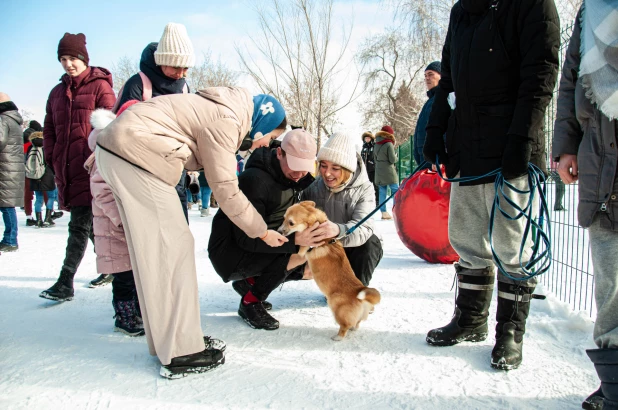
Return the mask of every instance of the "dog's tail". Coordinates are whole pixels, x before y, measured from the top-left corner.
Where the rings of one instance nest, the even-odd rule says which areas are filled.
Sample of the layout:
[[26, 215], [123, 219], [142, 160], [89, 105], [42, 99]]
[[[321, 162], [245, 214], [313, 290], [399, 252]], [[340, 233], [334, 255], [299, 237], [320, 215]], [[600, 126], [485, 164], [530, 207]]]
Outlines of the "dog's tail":
[[376, 305], [380, 303], [381, 297], [379, 291], [373, 288], [365, 287], [358, 293], [357, 298], [360, 300], [365, 300], [373, 305]]

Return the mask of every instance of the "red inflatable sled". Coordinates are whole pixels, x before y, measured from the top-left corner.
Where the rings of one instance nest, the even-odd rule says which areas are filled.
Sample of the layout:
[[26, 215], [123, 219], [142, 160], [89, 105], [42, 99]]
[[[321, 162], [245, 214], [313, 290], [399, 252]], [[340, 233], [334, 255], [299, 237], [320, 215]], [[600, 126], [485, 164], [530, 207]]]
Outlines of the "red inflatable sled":
[[452, 264], [460, 259], [450, 244], [448, 237], [448, 220], [450, 197], [450, 183], [445, 181], [435, 172], [425, 169], [404, 180], [395, 196], [393, 211], [395, 224], [400, 239], [414, 254], [428, 262], [435, 263]]

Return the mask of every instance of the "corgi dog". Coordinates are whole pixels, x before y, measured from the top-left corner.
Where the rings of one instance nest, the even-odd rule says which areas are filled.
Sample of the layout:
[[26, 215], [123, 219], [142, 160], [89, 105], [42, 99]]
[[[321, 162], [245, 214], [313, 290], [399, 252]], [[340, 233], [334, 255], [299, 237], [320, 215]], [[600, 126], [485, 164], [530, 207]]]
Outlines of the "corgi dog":
[[[316, 283], [327, 299], [328, 304], [340, 328], [338, 334], [331, 338], [336, 341], [342, 340], [346, 337], [348, 330], [356, 330], [362, 321], [367, 319], [368, 315], [380, 301], [381, 297], [379, 292], [373, 288], [365, 287], [355, 275], [340, 242], [334, 240], [330, 240], [310, 249], [306, 247], [300, 247], [299, 255], [306, 257]], [[278, 231], [285, 236], [289, 235], [295, 232], [301, 232], [310, 227], [316, 222], [322, 223], [328, 220], [326, 214], [315, 207], [315, 201], [303, 201], [298, 204], [292, 206], [286, 211], [283, 223]]]

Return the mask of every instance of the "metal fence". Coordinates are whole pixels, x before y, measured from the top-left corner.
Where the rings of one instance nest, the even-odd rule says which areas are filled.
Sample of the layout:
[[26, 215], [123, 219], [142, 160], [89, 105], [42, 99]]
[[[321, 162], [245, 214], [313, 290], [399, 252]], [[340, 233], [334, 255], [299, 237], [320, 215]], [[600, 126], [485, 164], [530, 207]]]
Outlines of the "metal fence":
[[[551, 150], [558, 92], [558, 83], [553, 97], [547, 109], [544, 124], [544, 128], [546, 143], [546, 152], [549, 178], [547, 186], [547, 203], [550, 208], [552, 251], [552, 265], [549, 271], [542, 275], [540, 280], [547, 290], [552, 292], [561, 300], [568, 303], [574, 310], [586, 310], [591, 317], [596, 315], [594, 300], [594, 277], [590, 255], [587, 231], [578, 225], [577, 216], [578, 192], [577, 184], [565, 185], [561, 183], [556, 173], [552, 171]], [[413, 156], [413, 143], [411, 138], [398, 147], [399, 158], [398, 169], [400, 182], [407, 177], [416, 166]], [[571, 25], [562, 30], [561, 36], [560, 63], [561, 67], [570, 38], [573, 26]]]

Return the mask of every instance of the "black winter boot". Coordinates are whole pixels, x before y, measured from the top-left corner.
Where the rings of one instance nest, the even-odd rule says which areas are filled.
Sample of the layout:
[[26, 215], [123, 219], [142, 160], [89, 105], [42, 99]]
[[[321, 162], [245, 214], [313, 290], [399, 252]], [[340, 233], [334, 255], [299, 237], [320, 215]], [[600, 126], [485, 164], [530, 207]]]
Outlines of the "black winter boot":
[[618, 410], [618, 349], [591, 349], [586, 351], [594, 365], [601, 382], [601, 388], [603, 397], [603, 410]]
[[135, 300], [120, 301], [114, 300], [112, 302], [115, 312], [115, 331], [124, 333], [130, 336], [141, 336], [145, 334], [143, 325], [137, 323], [135, 311]]
[[161, 376], [169, 379], [177, 379], [185, 377], [191, 374], [197, 374], [206, 372], [215, 368], [225, 363], [225, 357], [222, 351], [214, 349], [205, 349], [204, 351], [188, 355], [177, 357], [172, 359], [170, 364], [161, 366], [160, 373]]
[[[470, 270], [456, 266], [458, 274], [458, 292], [454, 314], [450, 323], [443, 327], [429, 331], [426, 338], [427, 343], [436, 346], [451, 346], [464, 341], [477, 342], [485, 340], [488, 334], [487, 318], [494, 285], [494, 276], [490, 268], [479, 270]], [[469, 273], [475, 271], [484, 275], [482, 276], [471, 276]]]
[[42, 213], [40, 212], [35, 212], [36, 220], [36, 227], [40, 228], [44, 227], [44, 223], [42, 217]]
[[62, 217], [63, 216], [63, 212], [61, 211], [53, 212], [52, 210], [52, 216], [51, 216], [54, 220]]
[[518, 368], [522, 361], [523, 336], [525, 333], [525, 327], [530, 308], [530, 302], [535, 287], [530, 287], [499, 282], [498, 285], [498, 302], [496, 318], [496, 343], [491, 355], [491, 366], [500, 370], [510, 370]]
[[95, 288], [105, 286], [111, 283], [114, 279], [114, 275], [112, 274], [102, 274], [88, 283], [90, 288]]
[[52, 211], [48, 209], [46, 211], [45, 218], [43, 222], [43, 225], [47, 227], [50, 227], [55, 225], [55, 223], [52, 218]]
[[[232, 284], [233, 289], [242, 297], [243, 297], [250, 291], [252, 286], [249, 283], [246, 279], [240, 279], [242, 280], [233, 281]], [[267, 301], [263, 301], [262, 304], [266, 310], [272, 310], [272, 305], [271, 303]]]
[[53, 286], [38, 295], [42, 298], [62, 302], [72, 300], [74, 296], [73, 281], [74, 275], [75, 274], [65, 270], [62, 270], [59, 277], [57, 281]]
[[601, 386], [598, 389], [586, 398], [582, 404], [582, 408], [586, 410], [603, 410], [603, 402], [604, 398]]
[[279, 322], [266, 311], [262, 303], [258, 303], [244, 304], [242, 300], [241, 300], [238, 313], [249, 326], [255, 329], [275, 330], [279, 328]]

